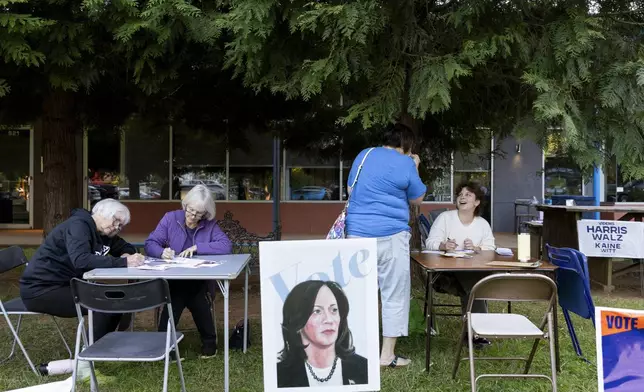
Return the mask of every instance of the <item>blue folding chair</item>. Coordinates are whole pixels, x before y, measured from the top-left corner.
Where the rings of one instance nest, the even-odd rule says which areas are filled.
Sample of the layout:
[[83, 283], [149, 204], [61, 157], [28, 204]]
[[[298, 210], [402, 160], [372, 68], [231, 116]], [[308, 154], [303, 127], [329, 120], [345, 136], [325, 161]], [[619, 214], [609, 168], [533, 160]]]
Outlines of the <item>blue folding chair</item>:
[[421, 236], [423, 246], [428, 236], [430, 231], [431, 225], [428, 219], [422, 214], [420, 214], [418, 218], [420, 223], [419, 225]]
[[440, 214], [449, 210], [448, 208], [440, 208], [432, 210], [428, 213], [429, 218], [429, 222], [432, 224], [437, 219]]
[[570, 317], [569, 312], [573, 312], [583, 318], [592, 320], [594, 327], [595, 323], [595, 307], [591, 296], [589, 276], [586, 256], [577, 250], [569, 248], [556, 248], [546, 244], [546, 248], [549, 260], [552, 264], [557, 266], [556, 275], [556, 280], [558, 287], [558, 299], [572, 340], [573, 346], [576, 352], [584, 361], [589, 362], [583, 356], [579, 341]]

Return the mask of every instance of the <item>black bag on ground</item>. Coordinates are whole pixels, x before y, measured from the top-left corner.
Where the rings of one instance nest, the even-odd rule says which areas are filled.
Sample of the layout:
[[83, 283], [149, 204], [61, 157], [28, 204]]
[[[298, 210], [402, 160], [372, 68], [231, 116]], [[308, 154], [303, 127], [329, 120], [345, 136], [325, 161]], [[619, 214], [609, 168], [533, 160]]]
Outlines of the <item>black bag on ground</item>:
[[[229, 347], [232, 349], [238, 349], [243, 350], [243, 343], [244, 325], [244, 321], [242, 318], [236, 325], [232, 331], [229, 340]], [[251, 345], [250, 322], [248, 322], [247, 327], [248, 327], [247, 340], [247, 347], [250, 347]]]

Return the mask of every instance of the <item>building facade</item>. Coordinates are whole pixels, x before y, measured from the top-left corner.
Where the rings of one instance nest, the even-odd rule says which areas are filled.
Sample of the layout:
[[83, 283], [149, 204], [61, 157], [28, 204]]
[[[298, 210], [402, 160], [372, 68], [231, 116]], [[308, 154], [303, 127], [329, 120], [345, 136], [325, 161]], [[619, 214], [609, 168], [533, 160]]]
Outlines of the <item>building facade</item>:
[[[87, 131], [77, 139], [78, 174], [83, 180], [78, 192], [85, 208], [106, 197], [122, 200], [131, 210], [132, 220], [125, 233], [147, 234], [152, 231], [165, 212], [179, 208], [181, 198], [194, 184], [205, 184], [217, 199], [217, 217], [221, 218], [227, 210], [251, 232], [266, 234], [273, 229], [273, 140], [271, 136], [248, 131], [245, 135], [243, 147], [230, 149], [221, 137], [195, 131], [179, 126], [154, 127], [135, 120], [120, 131]], [[470, 154], [454, 153], [451, 167], [446, 169], [442, 178], [426, 182], [429, 190], [420, 211], [426, 213], [435, 209], [453, 208], [454, 188], [463, 180], [477, 180], [486, 190], [486, 206], [482, 213], [496, 232], [512, 232], [514, 228], [514, 200], [521, 199], [541, 198], [550, 194], [585, 194], [584, 180], [579, 171], [565, 159], [544, 151], [534, 142], [510, 137], [503, 140], [490, 139], [489, 144]], [[291, 238], [316, 236], [323, 237], [344, 205], [346, 198], [346, 181], [353, 157], [322, 160], [284, 148], [280, 152], [280, 221], [282, 234]], [[0, 228], [29, 229], [42, 229], [44, 193], [41, 136], [39, 125], [29, 127], [7, 127], [0, 130]], [[625, 188], [614, 184], [605, 189], [623, 190], [618, 197], [623, 197]], [[127, 131], [136, 128], [137, 132]]]

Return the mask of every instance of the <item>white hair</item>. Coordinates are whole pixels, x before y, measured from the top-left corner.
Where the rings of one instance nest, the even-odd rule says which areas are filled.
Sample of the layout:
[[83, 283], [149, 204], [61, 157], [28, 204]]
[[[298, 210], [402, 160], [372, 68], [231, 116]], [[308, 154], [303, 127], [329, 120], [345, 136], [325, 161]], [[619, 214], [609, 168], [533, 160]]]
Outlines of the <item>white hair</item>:
[[130, 220], [130, 212], [128, 208], [123, 204], [115, 199], [108, 198], [100, 201], [96, 203], [92, 210], [92, 215], [97, 215], [107, 219], [117, 216], [123, 225], [129, 224]]
[[216, 210], [215, 202], [210, 191], [206, 186], [200, 184], [193, 187], [185, 196], [182, 201], [182, 206], [184, 211], [189, 207], [198, 211], [205, 211], [204, 218], [210, 221], [215, 218]]

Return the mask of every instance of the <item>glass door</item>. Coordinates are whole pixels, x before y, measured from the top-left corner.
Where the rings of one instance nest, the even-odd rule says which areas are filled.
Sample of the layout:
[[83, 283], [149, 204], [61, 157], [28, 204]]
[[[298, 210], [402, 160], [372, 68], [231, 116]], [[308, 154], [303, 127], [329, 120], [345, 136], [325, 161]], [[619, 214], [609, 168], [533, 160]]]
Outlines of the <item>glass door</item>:
[[32, 209], [33, 193], [32, 195], [33, 152], [32, 130], [28, 128], [14, 128], [6, 127], [0, 129], [0, 228], [31, 228], [33, 223]]

